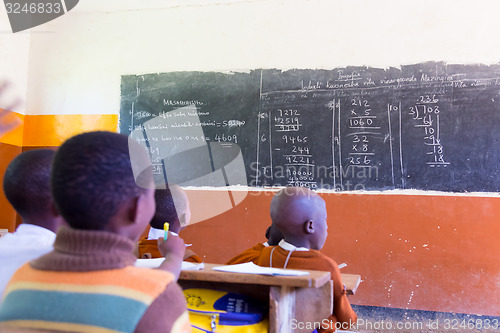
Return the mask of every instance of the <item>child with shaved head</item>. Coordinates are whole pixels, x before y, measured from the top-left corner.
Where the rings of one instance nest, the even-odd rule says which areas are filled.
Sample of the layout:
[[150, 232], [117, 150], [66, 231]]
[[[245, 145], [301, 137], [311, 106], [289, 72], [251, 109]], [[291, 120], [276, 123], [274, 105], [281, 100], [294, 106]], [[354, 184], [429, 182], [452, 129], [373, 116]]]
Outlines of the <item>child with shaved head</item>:
[[255, 264], [268, 267], [330, 271], [334, 287], [334, 307], [332, 315], [328, 319], [329, 326], [324, 325], [319, 332], [333, 332], [337, 322], [349, 325], [356, 323], [357, 316], [349, 303], [338, 266], [336, 262], [318, 251], [323, 247], [327, 237], [327, 214], [325, 202], [318, 194], [306, 188], [298, 187], [287, 187], [276, 193], [272, 200], [270, 212], [273, 223], [283, 233], [283, 240], [279, 242], [279, 246], [264, 248]]

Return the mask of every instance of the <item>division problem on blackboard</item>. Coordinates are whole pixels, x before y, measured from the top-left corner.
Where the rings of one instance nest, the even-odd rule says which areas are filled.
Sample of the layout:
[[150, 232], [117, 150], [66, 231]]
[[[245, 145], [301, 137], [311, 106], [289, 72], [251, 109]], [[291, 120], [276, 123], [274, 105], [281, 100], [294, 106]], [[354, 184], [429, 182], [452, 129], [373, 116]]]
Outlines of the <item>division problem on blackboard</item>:
[[123, 76], [120, 118], [120, 132], [128, 134], [137, 128], [148, 132], [148, 140], [159, 142], [181, 142], [188, 147], [214, 142], [237, 144], [241, 150], [245, 165], [242, 185], [255, 187], [296, 186], [341, 191], [364, 190], [412, 189], [456, 192], [496, 192], [500, 190], [500, 65], [450, 65], [440, 62], [429, 62], [395, 68], [346, 67], [327, 70], [299, 70], [259, 69], [241, 73], [195, 72], [180, 72]]

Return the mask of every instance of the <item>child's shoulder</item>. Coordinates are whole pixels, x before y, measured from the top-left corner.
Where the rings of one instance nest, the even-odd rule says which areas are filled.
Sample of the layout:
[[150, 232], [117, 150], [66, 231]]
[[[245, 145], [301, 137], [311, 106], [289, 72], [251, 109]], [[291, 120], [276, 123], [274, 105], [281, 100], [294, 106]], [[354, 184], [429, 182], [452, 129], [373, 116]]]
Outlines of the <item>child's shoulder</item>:
[[226, 262], [226, 265], [243, 263], [257, 260], [261, 254], [261, 252], [267, 247], [261, 243], [257, 243], [257, 244], [250, 248], [244, 251]]
[[338, 265], [333, 259], [320, 252], [320, 251], [312, 249], [308, 251], [294, 251], [291, 256], [303, 261], [307, 261], [309, 266], [314, 266], [316, 270], [329, 271], [335, 271], [339, 270]]

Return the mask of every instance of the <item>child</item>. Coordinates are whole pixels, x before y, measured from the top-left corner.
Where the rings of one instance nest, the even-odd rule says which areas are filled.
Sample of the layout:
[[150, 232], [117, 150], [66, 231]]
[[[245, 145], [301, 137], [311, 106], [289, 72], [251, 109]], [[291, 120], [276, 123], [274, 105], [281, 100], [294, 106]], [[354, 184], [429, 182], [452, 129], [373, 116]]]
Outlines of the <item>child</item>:
[[4, 175], [3, 186], [5, 196], [20, 216], [23, 222], [17, 228], [15, 233], [6, 235], [0, 239], [0, 296], [2, 295], [6, 285], [16, 270], [27, 262], [51, 251], [56, 235], [55, 233], [63, 221], [62, 217], [52, 209], [53, 204], [50, 189], [50, 176], [52, 160], [55, 152], [49, 149], [37, 149], [22, 153], [12, 160], [8, 166]]
[[[164, 223], [169, 222], [169, 232], [177, 236], [179, 232], [185, 228], [189, 223], [191, 215], [188, 198], [183, 189], [176, 185], [172, 184], [167, 184], [167, 189], [156, 189], [155, 194], [156, 211], [150, 223], [151, 227], [147, 238], [142, 238], [138, 245], [138, 258], [146, 259], [163, 257], [158, 250], [157, 239], [164, 237]], [[203, 261], [192, 251], [187, 249], [184, 258], [185, 261], [196, 263], [200, 263]]]
[[256, 262], [260, 255], [262, 251], [265, 247], [278, 245], [279, 241], [281, 241], [283, 237], [280, 231], [272, 223], [267, 229], [265, 235], [267, 242], [263, 243], [259, 243], [252, 247], [244, 251], [240, 254], [229, 260], [226, 264], [227, 265], [237, 264], [249, 262]]
[[[135, 259], [133, 248], [138, 237], [153, 216], [155, 207], [152, 168], [148, 168], [135, 179], [132, 167], [137, 160], [131, 160], [129, 150], [139, 146], [133, 142], [129, 142], [126, 136], [108, 132], [91, 132], [78, 135], [66, 141], [59, 149], [54, 158], [51, 183], [53, 196], [56, 207], [70, 227], [60, 227], [55, 242], [53, 251], [23, 266], [15, 273], [7, 287], [0, 310], [0, 327], [30, 328], [54, 331], [68, 331], [173, 332], [191, 332], [185, 300], [182, 291], [176, 282], [185, 248], [184, 242], [178, 237], [171, 235], [167, 241], [158, 240], [160, 250], [167, 258], [159, 269], [134, 268]], [[142, 161], [148, 158], [144, 149], [140, 149], [142, 156], [133, 156]], [[148, 188], [139, 188], [138, 184], [147, 184]]]
[[322, 327], [321, 332], [334, 332], [336, 322], [354, 324], [358, 318], [353, 310], [347, 298], [346, 292], [342, 282], [339, 268], [335, 261], [319, 252], [326, 240], [327, 234], [327, 215], [325, 202], [320, 196], [307, 188], [295, 187], [288, 187], [279, 191], [273, 198], [270, 211], [272, 221], [283, 234], [283, 238], [277, 246], [264, 248], [256, 262], [257, 265], [269, 267], [284, 268], [330, 271], [334, 287], [334, 312], [328, 319], [329, 327]]

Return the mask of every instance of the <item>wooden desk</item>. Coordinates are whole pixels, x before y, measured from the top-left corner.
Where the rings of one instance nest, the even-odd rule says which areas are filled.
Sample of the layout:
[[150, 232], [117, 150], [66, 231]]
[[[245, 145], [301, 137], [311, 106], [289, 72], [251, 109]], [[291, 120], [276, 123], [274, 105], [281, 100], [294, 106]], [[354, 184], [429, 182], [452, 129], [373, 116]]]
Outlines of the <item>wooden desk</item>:
[[[186, 270], [181, 272], [178, 283], [184, 288], [207, 288], [250, 295], [269, 303], [269, 333], [308, 332], [312, 330], [291, 330], [290, 325], [291, 321], [304, 322], [320, 322], [332, 313], [333, 297], [333, 288], [329, 272], [315, 271], [307, 271], [311, 274], [304, 276], [272, 276], [222, 272], [211, 269], [221, 264], [206, 264], [203, 270]], [[355, 294], [361, 279], [360, 275], [342, 274], [343, 281], [349, 294]]]

